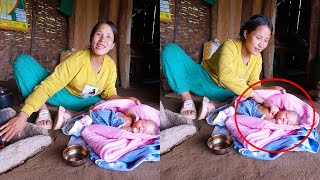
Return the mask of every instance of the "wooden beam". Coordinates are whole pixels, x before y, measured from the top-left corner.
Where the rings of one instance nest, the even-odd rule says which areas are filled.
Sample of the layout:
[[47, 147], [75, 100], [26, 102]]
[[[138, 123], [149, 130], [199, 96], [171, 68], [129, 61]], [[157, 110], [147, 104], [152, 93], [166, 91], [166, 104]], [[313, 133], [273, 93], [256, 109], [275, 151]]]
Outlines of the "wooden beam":
[[73, 38], [73, 47], [77, 49], [75, 50], [86, 49], [90, 44], [89, 40], [90, 38], [90, 34], [92, 29], [97, 22], [98, 21], [99, 11], [99, 0], [93, 0], [89, 2], [85, 0], [77, 0], [76, 2], [75, 0], [74, 19], [74, 25], [72, 25], [74, 28], [74, 33], [72, 34]]
[[99, 13], [99, 0], [93, 0], [89, 1], [86, 1], [87, 14], [86, 15], [86, 34], [82, 34], [82, 36], [85, 36], [85, 41], [83, 42], [83, 46], [86, 47], [88, 47], [90, 44], [90, 37], [91, 31], [95, 25], [98, 21]]
[[[119, 30], [119, 28], [118, 24], [119, 18], [120, 0], [110, 0], [109, 3], [109, 12], [108, 19], [114, 23]], [[117, 52], [118, 54], [119, 42], [120, 41], [116, 42], [115, 46], [111, 52], [109, 53], [113, 59], [115, 63], [117, 66], [118, 68], [118, 57]], [[118, 39], [119, 40], [119, 36]]]
[[311, 67], [313, 63], [317, 61], [317, 58], [320, 58], [320, 22], [319, 18], [320, 14], [320, 1], [316, 0], [312, 0], [311, 3], [310, 12], [311, 10], [310, 17], [310, 21], [309, 40], [309, 48], [307, 65], [306, 67], [308, 84], [311, 85], [312, 85], [312, 81], [313, 77], [312, 76], [312, 72], [313, 68]]
[[109, 12], [107, 11], [111, 10], [109, 6], [110, 2], [109, 4], [110, 1], [106, 0], [99, 0], [99, 19], [108, 19], [108, 16]]
[[229, 13], [230, 9], [229, 10], [230, 4], [230, 0], [218, 0], [217, 2], [218, 12], [217, 29], [217, 35], [218, 41], [219, 39], [222, 44], [226, 39], [228, 39], [229, 32], [228, 31], [229, 27], [229, 23], [228, 22], [230, 19]]
[[74, 49], [75, 47], [77, 51], [78, 50], [85, 48], [83, 45], [83, 41], [84, 43], [86, 39], [85, 37], [86, 33], [86, 15], [87, 11], [86, 4], [86, 0], [78, 0], [75, 2], [75, 6], [74, 13], [75, 15], [73, 40], [74, 44]]
[[250, 20], [248, 19], [252, 16], [253, 0], [244, 0], [242, 4], [241, 22], [241, 26], [243, 26], [247, 20]]
[[269, 41], [269, 44], [262, 54], [263, 60], [263, 70], [264, 78], [272, 78], [273, 76], [273, 69], [274, 51], [274, 34], [275, 24], [276, 8], [276, 4], [277, 0], [265, 0], [264, 2], [263, 9], [263, 11], [262, 9], [264, 15], [271, 19], [274, 27], [271, 37]]
[[217, 15], [218, 17], [217, 9], [218, 11], [217, 5], [213, 6], [211, 6], [210, 9], [210, 35], [211, 39], [216, 39], [217, 37], [217, 18], [218, 20]]
[[131, 27], [131, 24], [128, 24], [131, 22], [132, 8], [132, 0], [121, 0], [121, 7], [119, 32], [120, 36], [119, 41], [119, 57], [118, 61], [119, 61], [120, 81], [121, 87], [125, 88], [129, 88], [129, 80], [130, 60], [130, 42], [128, 42], [128, 34], [130, 34], [129, 30], [131, 31], [129, 27]]
[[240, 38], [239, 31], [240, 33], [241, 24], [241, 20], [242, 4], [242, 0], [237, 0], [229, 3], [229, 21], [227, 21], [229, 24], [229, 29], [228, 38], [235, 39], [236, 39]]
[[264, 2], [262, 1], [264, 0], [253, 0], [252, 9], [252, 15], [261, 14], [262, 12], [262, 7]]
[[75, 11], [76, 1], [73, 1], [73, 11], [74, 11], [70, 17], [68, 19], [68, 27], [67, 31], [68, 35], [67, 33], [68, 43], [68, 49], [74, 48], [74, 37], [75, 29], [74, 31], [75, 25]]

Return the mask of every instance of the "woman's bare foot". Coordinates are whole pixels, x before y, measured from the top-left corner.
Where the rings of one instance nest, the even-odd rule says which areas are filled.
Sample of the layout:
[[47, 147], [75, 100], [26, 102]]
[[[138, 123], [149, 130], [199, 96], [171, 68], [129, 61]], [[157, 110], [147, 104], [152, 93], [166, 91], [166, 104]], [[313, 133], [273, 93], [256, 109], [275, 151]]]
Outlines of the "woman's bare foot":
[[208, 99], [208, 98], [204, 96], [203, 99], [202, 104], [199, 111], [197, 119], [199, 120], [204, 119], [209, 115], [211, 111], [228, 103], [229, 102], [222, 102], [212, 101]]
[[53, 129], [53, 130], [57, 130], [60, 129], [72, 118], [83, 113], [83, 111], [79, 112], [68, 110], [63, 107], [64, 106], [59, 106], [59, 108], [54, 122]]

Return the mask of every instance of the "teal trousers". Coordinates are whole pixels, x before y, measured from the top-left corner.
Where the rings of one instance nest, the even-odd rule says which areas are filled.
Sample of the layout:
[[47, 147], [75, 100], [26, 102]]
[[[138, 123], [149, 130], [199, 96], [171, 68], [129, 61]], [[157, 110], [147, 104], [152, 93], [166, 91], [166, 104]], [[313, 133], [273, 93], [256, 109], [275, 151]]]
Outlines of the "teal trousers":
[[167, 79], [170, 86], [172, 90], [180, 94], [184, 92], [191, 92], [197, 95], [202, 96], [206, 96], [211, 100], [223, 102], [230, 100], [237, 94], [216, 84], [205, 70], [202, 65], [194, 61], [177, 45], [173, 43], [169, 43], [162, 48], [161, 56], [162, 66], [164, 74]]

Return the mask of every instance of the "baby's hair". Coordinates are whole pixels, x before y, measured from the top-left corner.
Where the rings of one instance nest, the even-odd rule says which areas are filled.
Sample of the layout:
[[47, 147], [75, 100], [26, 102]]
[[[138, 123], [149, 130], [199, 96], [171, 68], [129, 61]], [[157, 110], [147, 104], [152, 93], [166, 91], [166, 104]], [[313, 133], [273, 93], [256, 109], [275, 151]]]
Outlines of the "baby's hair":
[[293, 120], [297, 122], [299, 125], [300, 123], [301, 116], [295, 111], [291, 110], [287, 110], [287, 111], [295, 114], [296, 116], [295, 120], [294, 118]]
[[158, 126], [154, 121], [150, 120], [148, 120], [153, 122], [152, 130], [152, 134], [155, 135], [159, 132], [158, 131], [159, 127]]

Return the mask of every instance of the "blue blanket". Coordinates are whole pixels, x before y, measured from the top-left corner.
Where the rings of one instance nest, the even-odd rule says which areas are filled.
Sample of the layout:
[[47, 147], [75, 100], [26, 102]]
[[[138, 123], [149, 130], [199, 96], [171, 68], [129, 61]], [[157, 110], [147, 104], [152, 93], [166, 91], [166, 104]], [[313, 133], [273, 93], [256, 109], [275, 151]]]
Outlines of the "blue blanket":
[[[293, 135], [283, 137], [264, 146], [263, 149], [277, 151], [287, 149], [292, 147], [296, 145], [302, 141], [308, 134], [309, 130], [305, 128], [302, 128], [296, 131]], [[250, 151], [243, 146], [237, 139], [232, 136], [233, 140], [233, 144], [235, 149], [242, 155], [251, 158], [259, 159], [264, 160], [274, 160], [285, 152], [273, 153], [262, 151]], [[307, 139], [303, 143], [290, 151], [307, 151], [313, 153], [317, 153], [319, 149], [318, 134], [317, 129], [314, 128]], [[210, 113], [206, 120], [209, 125], [213, 125], [212, 120], [219, 111], [224, 110], [227, 106], [225, 105], [215, 110]], [[224, 126], [216, 126], [212, 134], [217, 134], [217, 132], [224, 132], [225, 135], [231, 134], [225, 132], [227, 128]]]
[[[302, 141], [306, 136], [307, 135], [309, 130], [305, 128], [302, 128], [295, 133], [295, 134], [288, 136], [283, 137], [278, 140], [274, 141], [263, 147], [263, 149], [277, 151], [287, 149], [292, 147], [296, 145]], [[273, 153], [262, 151], [249, 151], [248, 149], [244, 148], [242, 144], [241, 144], [233, 137], [232, 136], [233, 140], [234, 148], [241, 154], [247, 157], [252, 158], [264, 160], [273, 160], [275, 159], [284, 153], [285, 152]], [[308, 138], [301, 144], [297, 147], [289, 151], [307, 151], [313, 153], [317, 153], [319, 149], [318, 134], [317, 130], [313, 129]]]
[[90, 158], [94, 163], [100, 167], [111, 170], [122, 171], [131, 171], [143, 162], [148, 161], [160, 161], [160, 137], [158, 137], [155, 141], [154, 143], [147, 145], [142, 146], [132, 151], [131, 151], [124, 155], [116, 161], [114, 162], [107, 162], [99, 157], [91, 148], [89, 148], [90, 154]]

